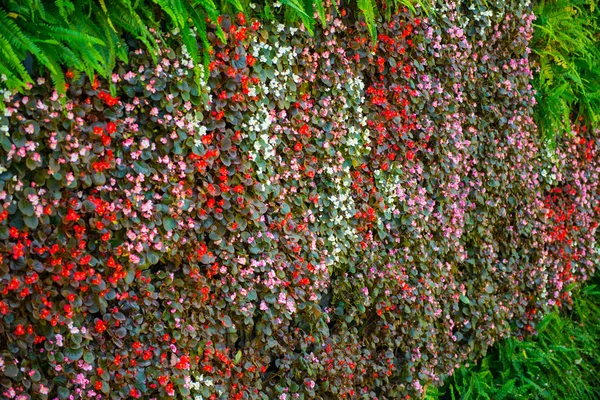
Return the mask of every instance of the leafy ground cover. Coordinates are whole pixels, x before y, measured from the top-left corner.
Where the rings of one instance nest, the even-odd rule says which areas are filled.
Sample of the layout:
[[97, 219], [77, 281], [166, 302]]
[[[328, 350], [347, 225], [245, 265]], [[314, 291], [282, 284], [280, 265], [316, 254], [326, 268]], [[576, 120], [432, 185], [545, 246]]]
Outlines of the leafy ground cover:
[[[484, 1], [438, 2], [430, 12], [402, 9], [377, 23], [376, 47], [370, 23], [352, 8], [328, 7], [324, 27], [315, 24], [312, 31], [272, 21], [265, 23], [238, 13], [207, 21], [205, 39], [199, 32], [192, 47], [179, 29], [151, 37], [157, 45], [136, 44], [107, 79], [66, 71], [64, 94], [45, 76], [18, 93], [7, 92], [0, 134], [0, 291], [0, 362], [2, 394], [10, 398], [295, 398], [393, 398], [422, 396], [426, 387], [438, 385], [462, 363], [477, 359], [502, 337], [535, 333], [540, 318], [556, 306], [572, 305], [571, 286], [585, 281], [596, 270], [596, 233], [600, 211], [598, 132], [579, 122], [557, 139], [550, 158], [534, 121], [535, 96], [530, 58], [534, 16], [530, 4]], [[213, 48], [204, 71], [193, 55], [205, 41]]]
[[428, 392], [427, 398], [436, 399], [593, 399], [600, 397], [600, 354], [598, 350], [600, 343], [600, 281], [597, 277], [575, 292], [571, 309], [556, 310], [545, 316], [538, 326], [538, 335], [524, 340], [509, 338], [497, 344], [489, 354], [472, 366], [458, 369], [442, 390], [434, 389]]

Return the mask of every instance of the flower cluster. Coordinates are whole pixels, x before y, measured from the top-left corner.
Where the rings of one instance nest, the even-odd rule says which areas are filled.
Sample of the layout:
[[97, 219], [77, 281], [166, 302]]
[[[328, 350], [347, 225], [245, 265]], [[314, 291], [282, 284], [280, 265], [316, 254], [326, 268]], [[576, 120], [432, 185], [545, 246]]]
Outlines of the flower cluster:
[[305, 30], [247, 20], [243, 15], [219, 19], [227, 40], [208, 34], [213, 47], [206, 74], [200, 81], [188, 51], [174, 32], [163, 45], [156, 65], [142, 48], [131, 52], [128, 65], [120, 65], [112, 77], [115, 97], [108, 90], [109, 83], [67, 73], [68, 89], [64, 100], [42, 78], [25, 93], [6, 96], [6, 109], [0, 120], [0, 333], [7, 345], [0, 350], [0, 392], [4, 398], [190, 399], [399, 398], [421, 395], [427, 384], [439, 384], [460, 362], [480, 356], [499, 337], [534, 331], [537, 320], [550, 307], [569, 302], [570, 284], [585, 280], [595, 269], [596, 232], [600, 218], [598, 134], [574, 125], [573, 137], [559, 143], [555, 159], [543, 154], [532, 118], [534, 102], [528, 49], [533, 17], [527, 4], [509, 5], [502, 1], [440, 1], [430, 17], [404, 10], [379, 23], [377, 43], [373, 46], [366, 25], [342, 7], [329, 9], [326, 26], [310, 37]]

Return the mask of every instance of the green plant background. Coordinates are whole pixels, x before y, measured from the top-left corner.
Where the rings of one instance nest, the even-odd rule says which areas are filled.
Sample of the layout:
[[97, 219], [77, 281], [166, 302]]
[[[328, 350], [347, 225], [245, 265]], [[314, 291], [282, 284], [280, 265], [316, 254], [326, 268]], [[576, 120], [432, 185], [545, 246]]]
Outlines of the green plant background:
[[573, 295], [574, 303], [571, 309], [562, 311], [556, 310], [545, 317], [538, 325], [539, 335], [525, 340], [509, 338], [498, 343], [489, 354], [473, 365], [466, 365], [457, 370], [442, 388], [429, 388], [426, 399], [596, 399], [600, 398], [600, 317], [600, 278], [596, 277]]
[[[82, 0], [30, 1], [2, 0], [0, 4], [0, 49], [4, 55], [0, 60], [0, 73], [6, 77], [5, 85], [11, 90], [24, 89], [40, 66], [47, 69], [58, 89], [64, 87], [64, 68], [109, 78], [119, 61], [127, 62], [131, 43], [127, 38], [135, 38], [148, 48], [155, 57], [158, 50], [152, 33], [179, 30], [200, 75], [202, 65], [206, 66], [211, 45], [207, 35], [207, 25], [217, 21], [220, 14], [242, 12], [252, 15], [252, 9], [246, 0], [143, 0]], [[600, 397], [600, 338], [600, 290], [598, 278], [578, 291], [571, 309], [565, 312], [557, 310], [546, 316], [537, 328], [539, 336], [525, 341], [514, 338], [504, 340], [474, 366], [464, 366], [457, 371], [444, 388], [429, 390], [427, 398], [470, 398], [511, 399], [529, 398], [592, 399]], [[599, 9], [595, 1], [573, 0], [538, 1], [533, 6], [537, 17], [535, 34], [531, 46], [537, 68], [533, 83], [537, 93], [536, 123], [550, 150], [555, 150], [558, 136], [570, 134], [571, 122], [581, 119], [592, 131], [598, 127], [600, 99]], [[283, 0], [283, 9], [274, 9], [267, 0], [259, 7], [261, 20], [279, 20], [289, 24], [302, 22], [311, 34], [318, 23], [324, 23], [324, 1]], [[413, 10], [416, 4], [429, 10], [427, 2], [395, 0], [387, 4], [373, 0], [359, 0], [351, 3], [352, 10], [362, 13], [372, 38], [376, 36], [376, 20], [389, 16], [392, 10], [405, 6]], [[198, 37], [204, 46], [198, 49], [195, 45]], [[22, 60], [31, 60], [32, 66], [22, 65]], [[218, 27], [215, 32], [218, 37], [222, 32]]]

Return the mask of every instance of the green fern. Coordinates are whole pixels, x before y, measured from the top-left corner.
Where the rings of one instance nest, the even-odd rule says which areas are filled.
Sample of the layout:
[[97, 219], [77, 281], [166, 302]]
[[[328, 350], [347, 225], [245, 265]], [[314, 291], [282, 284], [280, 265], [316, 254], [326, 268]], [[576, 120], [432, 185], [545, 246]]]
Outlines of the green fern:
[[[30, 55], [36, 62], [39, 72], [47, 71], [60, 92], [64, 92], [64, 68], [84, 72], [89, 76], [109, 77], [119, 61], [127, 62], [128, 50], [124, 35], [130, 35], [143, 44], [156, 63], [158, 52], [157, 39], [163, 39], [164, 32], [179, 30], [195, 64], [198, 76], [202, 75], [201, 65], [207, 70], [210, 48], [206, 20], [211, 21], [215, 26], [215, 33], [221, 41], [226, 41], [226, 34], [217, 22], [221, 14], [241, 12], [268, 19], [277, 19], [289, 23], [302, 22], [311, 35], [319, 25], [326, 26], [327, 7], [324, 0], [282, 0], [284, 12], [273, 8], [270, 1], [259, 1], [255, 12], [248, 8], [250, 0], [22, 0], [0, 0], [0, 48], [5, 56], [0, 59], [0, 73], [7, 77], [3, 84], [12, 90], [20, 90], [33, 80], [22, 62]], [[385, 8], [387, 17], [403, 6], [417, 13], [417, 4], [426, 14], [431, 7], [429, 0], [356, 0], [344, 4], [357, 12], [353, 15], [362, 15], [374, 43], [376, 39], [376, 25], [380, 8]], [[332, 9], [339, 11], [335, 1]]]
[[574, 303], [571, 311], [562, 313], [556, 311], [546, 316], [537, 326], [538, 336], [522, 341], [512, 338], [506, 339], [496, 345], [490, 354], [482, 359], [478, 365], [458, 369], [442, 389], [431, 389], [427, 395], [428, 399], [437, 399], [447, 394], [453, 399], [520, 399], [537, 398], [560, 399], [600, 399], [600, 332], [600, 277], [596, 277], [588, 285], [573, 294]]
[[373, 46], [376, 42], [376, 36], [377, 38], [376, 29], [376, 12], [377, 8], [376, 8], [374, 0], [357, 0], [357, 4], [359, 9], [363, 14], [365, 18], [365, 23], [366, 23], [372, 38]]
[[543, 0], [538, 3], [534, 10], [538, 17], [533, 40], [531, 45], [540, 71], [535, 75], [534, 83], [537, 93], [536, 121], [543, 136], [548, 142], [550, 149], [554, 149], [556, 136], [569, 132], [571, 119], [583, 118], [586, 124], [593, 129], [599, 126], [600, 104], [600, 49], [598, 45], [600, 30], [598, 24], [599, 12], [594, 1], [572, 0]]

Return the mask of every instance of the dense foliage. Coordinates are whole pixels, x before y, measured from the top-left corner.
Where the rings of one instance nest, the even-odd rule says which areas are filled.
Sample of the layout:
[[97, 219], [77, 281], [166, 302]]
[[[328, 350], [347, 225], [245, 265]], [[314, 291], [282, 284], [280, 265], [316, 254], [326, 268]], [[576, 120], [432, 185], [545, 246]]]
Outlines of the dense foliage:
[[473, 365], [458, 369], [443, 390], [434, 389], [428, 392], [427, 399], [508, 399], [531, 398], [566, 399], [597, 399], [600, 395], [600, 355], [598, 351], [600, 344], [600, 293], [599, 280], [597, 276], [591, 283], [586, 285], [574, 295], [574, 302], [572, 310], [568, 312], [555, 311], [545, 317], [539, 324], [539, 335], [523, 341], [513, 338], [509, 338], [499, 343], [492, 353]]
[[536, 122], [541, 133], [548, 142], [548, 146], [552, 151], [556, 145], [556, 137], [570, 132], [570, 125], [573, 118], [583, 117], [586, 127], [596, 130], [600, 125], [600, 47], [598, 43], [600, 38], [600, 10], [595, 0], [540, 0], [536, 5], [534, 10], [537, 17], [532, 45], [537, 66], [534, 83], [537, 94]]
[[[128, 62], [129, 45], [146, 47], [156, 64], [159, 46], [151, 38], [157, 35], [163, 40], [162, 32], [177, 29], [181, 35], [181, 41], [187, 45], [192, 59], [199, 66], [208, 64], [211, 47], [207, 34], [207, 22], [216, 23], [221, 14], [243, 12], [247, 17], [256, 16], [264, 20], [277, 20], [289, 23], [302, 22], [311, 35], [317, 23], [325, 24], [325, 10], [327, 2], [323, 0], [306, 0], [256, 1], [261, 7], [246, 0], [44, 0], [0, 0], [0, 48], [4, 56], [0, 59], [0, 88], [21, 89], [28, 83], [33, 83], [32, 75], [47, 69], [60, 94], [64, 85], [63, 66], [75, 71], [85, 71], [90, 77], [97, 73], [108, 80], [118, 61]], [[389, 17], [392, 11], [405, 6], [416, 12], [415, 5], [427, 6], [428, 2], [421, 0], [358, 0], [342, 2], [344, 7], [349, 7], [364, 16], [373, 40], [376, 33], [375, 20], [378, 10]], [[224, 33], [218, 25], [216, 34], [225, 42]], [[197, 35], [203, 45], [198, 49], [195, 44]], [[115, 88], [111, 84], [110, 89], [114, 93]]]
[[12, 398], [262, 398], [396, 398], [421, 395], [427, 385], [438, 384], [463, 361], [480, 357], [493, 342], [514, 330], [519, 334], [531, 332], [542, 314], [555, 305], [570, 302], [569, 283], [584, 281], [594, 268], [599, 195], [597, 133], [578, 127], [551, 160], [539, 151], [541, 143], [533, 119], [534, 96], [529, 59], [533, 15], [527, 2], [481, 1], [439, 2], [430, 17], [404, 9], [377, 25], [377, 46], [372, 46], [369, 26], [343, 7], [328, 9], [325, 27], [310, 32], [273, 22], [264, 25], [241, 14], [218, 19], [222, 33], [208, 22], [206, 38], [213, 49], [206, 74], [199, 79], [191, 50], [176, 30], [157, 40], [157, 63], [142, 45], [104, 81], [68, 72], [65, 98], [43, 77], [25, 91], [8, 98], [0, 124], [0, 253], [3, 259], [0, 274], [0, 359], [2, 395]]

